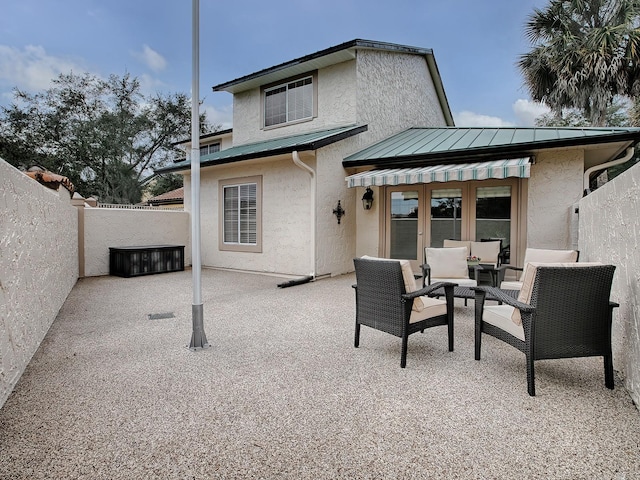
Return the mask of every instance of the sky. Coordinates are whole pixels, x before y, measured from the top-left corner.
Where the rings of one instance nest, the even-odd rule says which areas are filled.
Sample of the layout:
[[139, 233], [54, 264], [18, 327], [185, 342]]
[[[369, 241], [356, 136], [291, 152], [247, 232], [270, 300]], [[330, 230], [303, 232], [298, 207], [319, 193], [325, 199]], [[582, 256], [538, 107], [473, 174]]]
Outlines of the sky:
[[[225, 92], [213, 92], [211, 87], [357, 38], [432, 49], [435, 57], [456, 126], [532, 126], [536, 116], [546, 111], [544, 107], [531, 101], [516, 64], [520, 56], [532, 49], [524, 33], [524, 25], [535, 8], [544, 8], [548, 0], [324, 0], [269, 1], [240, 0], [236, 2], [200, 0], [200, 98], [211, 124], [232, 129], [232, 94]], [[0, 20], [0, 105], [9, 105], [13, 100], [12, 89], [17, 88], [33, 93], [46, 90], [60, 73], [91, 73], [100, 77], [129, 74], [140, 79], [145, 94], [191, 92], [192, 80], [192, 0], [2, 0]]]

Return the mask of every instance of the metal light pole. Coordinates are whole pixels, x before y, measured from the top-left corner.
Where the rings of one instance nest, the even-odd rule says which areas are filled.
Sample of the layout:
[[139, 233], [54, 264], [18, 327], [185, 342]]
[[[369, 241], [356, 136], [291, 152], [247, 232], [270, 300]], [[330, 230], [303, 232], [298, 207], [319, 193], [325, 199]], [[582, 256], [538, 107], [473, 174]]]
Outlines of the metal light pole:
[[200, 220], [200, 151], [199, 136], [200, 132], [199, 109], [199, 0], [192, 0], [192, 118], [191, 141], [191, 207], [192, 266], [193, 288], [192, 317], [193, 330], [189, 347], [192, 351], [209, 347], [203, 325], [203, 306], [201, 298], [201, 243]]

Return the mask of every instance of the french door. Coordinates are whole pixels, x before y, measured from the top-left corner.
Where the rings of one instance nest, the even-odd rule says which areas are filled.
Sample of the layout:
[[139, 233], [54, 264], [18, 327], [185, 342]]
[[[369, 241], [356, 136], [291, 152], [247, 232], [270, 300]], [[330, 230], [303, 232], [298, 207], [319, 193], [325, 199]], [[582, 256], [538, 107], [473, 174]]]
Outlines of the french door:
[[504, 248], [513, 255], [512, 240], [515, 245], [518, 218], [517, 217], [518, 181], [514, 179], [436, 183], [386, 187], [385, 244], [384, 253], [387, 258], [410, 259], [414, 271], [419, 271], [419, 267], [423, 262], [425, 246], [442, 247], [444, 239], [470, 240], [479, 241], [483, 239], [500, 239]]

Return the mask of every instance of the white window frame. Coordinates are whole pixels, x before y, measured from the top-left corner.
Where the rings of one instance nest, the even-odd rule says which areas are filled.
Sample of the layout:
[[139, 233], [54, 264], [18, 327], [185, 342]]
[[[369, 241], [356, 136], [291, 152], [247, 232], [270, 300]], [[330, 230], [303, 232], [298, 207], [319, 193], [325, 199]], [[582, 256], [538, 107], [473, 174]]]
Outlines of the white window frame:
[[[255, 176], [253, 177], [247, 177], [227, 179], [219, 181], [219, 193], [218, 197], [219, 213], [219, 250], [228, 251], [254, 252], [258, 253], [262, 252], [262, 176]], [[242, 225], [240, 209], [241, 198], [238, 194], [238, 218], [236, 223], [237, 233], [237, 241], [225, 241], [225, 215], [226, 211], [225, 198], [225, 192], [229, 189], [237, 188], [240, 192], [243, 186], [255, 185], [255, 219], [251, 219], [255, 221], [255, 243], [242, 242], [240, 229]]]
[[[263, 86], [261, 92], [261, 106], [262, 128], [266, 129], [270, 129], [298, 123], [310, 121], [317, 116], [317, 72], [314, 72], [290, 78], [285, 81]], [[296, 83], [309, 81], [311, 86], [310, 90], [311, 92], [309, 114], [300, 117], [292, 116], [293, 111], [293, 107], [290, 103], [295, 89], [299, 88], [303, 88], [307, 85], [295, 86]], [[277, 123], [268, 124], [267, 105], [267, 98], [269, 93], [279, 89], [284, 89], [285, 98], [284, 113], [284, 120]]]
[[221, 146], [220, 142], [216, 142], [214, 143], [200, 146], [200, 154], [201, 156], [206, 155], [220, 151], [221, 147]]

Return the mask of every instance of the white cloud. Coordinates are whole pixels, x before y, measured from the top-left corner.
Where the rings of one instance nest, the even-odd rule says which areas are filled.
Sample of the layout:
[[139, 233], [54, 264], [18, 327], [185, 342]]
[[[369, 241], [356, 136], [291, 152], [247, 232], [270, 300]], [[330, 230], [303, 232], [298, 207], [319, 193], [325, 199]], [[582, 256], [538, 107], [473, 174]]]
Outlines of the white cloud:
[[518, 123], [523, 126], [535, 126], [535, 119], [542, 115], [550, 112], [549, 108], [543, 104], [524, 99], [518, 99], [513, 105], [512, 107], [515, 114], [518, 119]]
[[58, 57], [47, 54], [46, 50], [41, 46], [27, 46], [21, 49], [0, 44], [0, 85], [15, 87], [29, 91], [35, 91], [44, 90], [50, 87], [52, 79], [57, 78], [60, 73], [68, 73], [72, 71], [85, 71], [84, 67], [68, 58]]
[[500, 127], [513, 126], [513, 124], [498, 117], [479, 114], [468, 111], [463, 111], [454, 115], [455, 123], [457, 127]]
[[147, 45], [145, 43], [141, 52], [133, 52], [133, 56], [141, 61], [152, 70], [155, 72], [159, 72], [165, 69], [167, 65], [166, 59], [160, 54]]
[[221, 126], [222, 129], [227, 129], [232, 128], [233, 116], [233, 109], [232, 105], [227, 105], [220, 108], [204, 103], [206, 104], [201, 105], [201, 110], [205, 110], [207, 118], [209, 124], [213, 126]]

